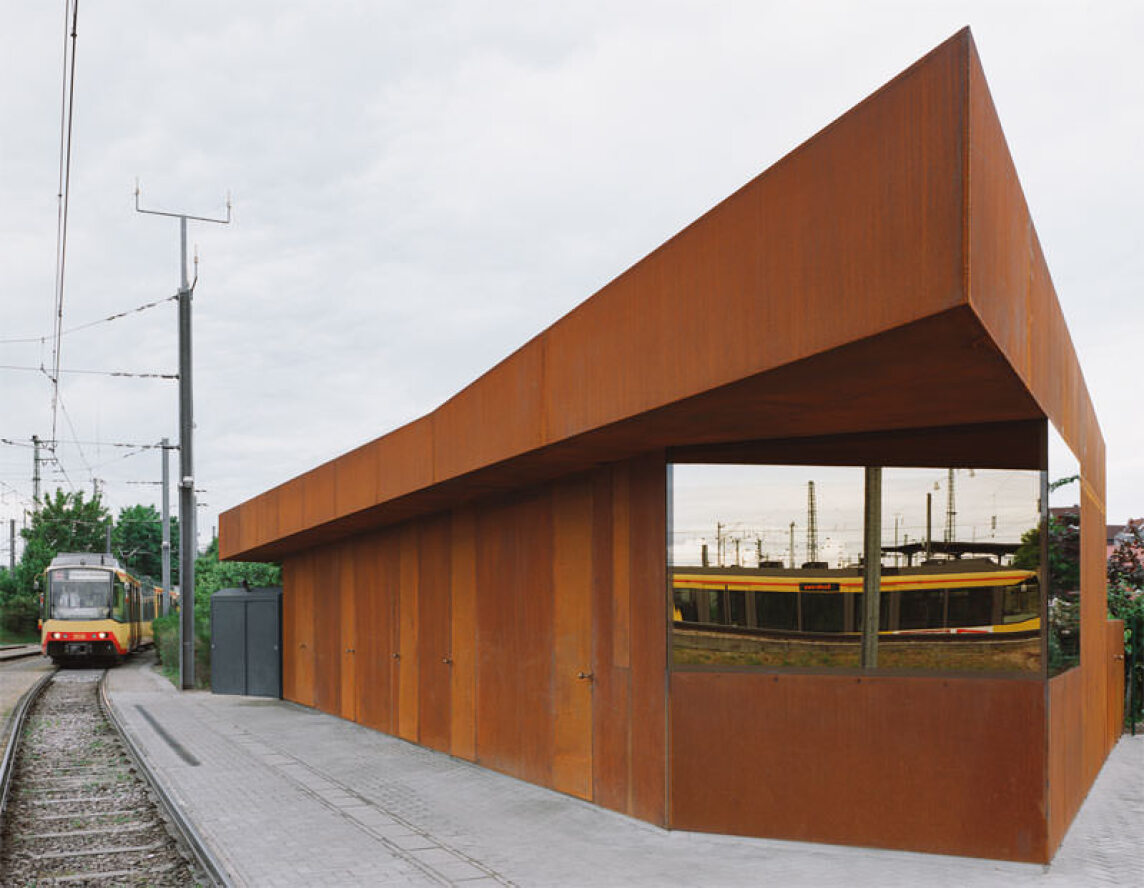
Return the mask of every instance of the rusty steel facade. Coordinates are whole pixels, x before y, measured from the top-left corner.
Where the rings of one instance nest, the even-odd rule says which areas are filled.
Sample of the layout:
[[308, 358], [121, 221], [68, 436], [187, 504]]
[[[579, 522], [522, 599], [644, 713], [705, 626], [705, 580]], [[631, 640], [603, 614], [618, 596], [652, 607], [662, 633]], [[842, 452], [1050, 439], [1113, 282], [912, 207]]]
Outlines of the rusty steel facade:
[[[1118, 628], [1106, 620], [1103, 575], [1104, 443], [968, 30], [953, 37], [659, 248], [432, 413], [234, 508], [220, 518], [222, 557], [284, 562], [284, 691], [287, 698], [663, 826], [1035, 861], [1050, 859], [1119, 732]], [[673, 461], [782, 460], [784, 452], [892, 466], [913, 458], [1043, 470], [1045, 422], [1051, 420], [1079, 459], [1083, 478], [1082, 663], [1059, 677], [1010, 678], [680, 670], [669, 666], [666, 556], [668, 465]]]

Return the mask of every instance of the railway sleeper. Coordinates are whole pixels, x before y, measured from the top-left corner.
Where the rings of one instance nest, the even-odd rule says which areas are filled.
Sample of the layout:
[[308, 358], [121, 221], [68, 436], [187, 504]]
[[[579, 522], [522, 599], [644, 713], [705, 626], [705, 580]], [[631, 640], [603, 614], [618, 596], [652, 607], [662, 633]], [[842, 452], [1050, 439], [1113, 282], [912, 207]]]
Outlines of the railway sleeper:
[[35, 860], [48, 860], [67, 859], [79, 857], [92, 857], [109, 855], [140, 854], [165, 848], [166, 842], [155, 842], [144, 845], [130, 846], [107, 846], [89, 849], [53, 852], [47, 852], [40, 854], [29, 853], [28, 857]]
[[131, 823], [117, 824], [112, 827], [103, 827], [92, 829], [57, 832], [28, 834], [24, 838], [28, 841], [78, 837], [98, 835], [114, 835], [127, 832], [135, 832], [153, 828], [153, 824], [146, 823], [142, 821], [135, 821]]
[[[134, 870], [112, 870], [107, 871], [83, 873], [52, 877], [44, 877], [40, 880], [40, 884], [48, 885], [53, 884], [65, 884], [87, 882], [96, 880], [125, 879], [141, 879], [139, 873]], [[142, 878], [142, 883], [147, 884], [150, 880], [151, 875], [170, 872], [176, 868], [177, 864], [161, 864], [148, 867], [146, 878]], [[131, 884], [128, 882], [116, 884]]]

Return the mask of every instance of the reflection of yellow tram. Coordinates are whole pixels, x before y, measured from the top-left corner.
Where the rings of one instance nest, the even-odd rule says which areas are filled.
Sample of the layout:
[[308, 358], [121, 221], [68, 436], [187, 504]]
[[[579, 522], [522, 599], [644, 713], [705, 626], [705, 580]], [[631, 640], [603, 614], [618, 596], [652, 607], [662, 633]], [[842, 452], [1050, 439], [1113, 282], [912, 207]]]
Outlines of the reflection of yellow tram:
[[[791, 569], [765, 566], [761, 568], [679, 567], [672, 569], [674, 618], [677, 625], [766, 634], [852, 635], [861, 631], [863, 577], [861, 568]], [[1040, 629], [1040, 595], [1036, 572], [998, 565], [986, 559], [959, 559], [905, 568], [882, 568], [880, 634], [890, 636], [960, 635], [975, 636], [992, 633], [1037, 633]]]

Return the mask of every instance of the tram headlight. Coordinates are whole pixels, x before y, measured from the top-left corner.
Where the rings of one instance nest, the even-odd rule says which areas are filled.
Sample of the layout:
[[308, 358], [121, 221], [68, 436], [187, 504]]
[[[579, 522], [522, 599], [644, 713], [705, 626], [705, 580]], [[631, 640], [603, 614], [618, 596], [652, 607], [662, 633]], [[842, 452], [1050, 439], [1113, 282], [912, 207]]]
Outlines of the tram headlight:
[[60, 632], [54, 632], [51, 634], [53, 639], [60, 639], [62, 636]]
[[97, 638], [100, 639], [104, 639], [108, 638], [108, 633], [106, 632], [101, 632], [97, 633]]

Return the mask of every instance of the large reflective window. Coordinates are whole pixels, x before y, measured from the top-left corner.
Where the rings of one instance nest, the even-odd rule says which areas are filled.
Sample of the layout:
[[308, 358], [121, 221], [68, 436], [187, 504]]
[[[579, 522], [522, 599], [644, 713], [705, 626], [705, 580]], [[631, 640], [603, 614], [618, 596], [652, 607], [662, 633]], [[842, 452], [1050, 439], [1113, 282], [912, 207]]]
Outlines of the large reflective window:
[[1036, 541], [1040, 525], [1041, 473], [1033, 470], [886, 468], [883, 473], [881, 614], [878, 653], [878, 668], [931, 671], [980, 672], [1040, 672], [1042, 659], [1039, 551]]
[[1048, 634], [1047, 638], [1048, 670], [1051, 677], [1080, 663], [1080, 547], [1080, 469], [1078, 461], [1051, 423], [1048, 423], [1048, 469], [1047, 473], [1048, 507], [1046, 543], [1048, 596], [1047, 605]]
[[810, 668], [856, 668], [859, 663], [862, 575], [864, 469], [853, 467], [730, 465], [677, 465], [673, 467], [672, 534], [669, 556], [673, 611], [673, 662], [678, 665], [779, 666]]
[[[668, 557], [671, 586], [673, 663], [677, 666], [859, 668], [864, 627], [864, 467], [683, 464], [672, 466], [671, 533]], [[882, 472], [880, 570], [877, 609], [880, 624], [866, 633], [876, 647], [879, 670], [1037, 673], [1042, 665], [1040, 558], [1041, 471], [887, 468]]]

